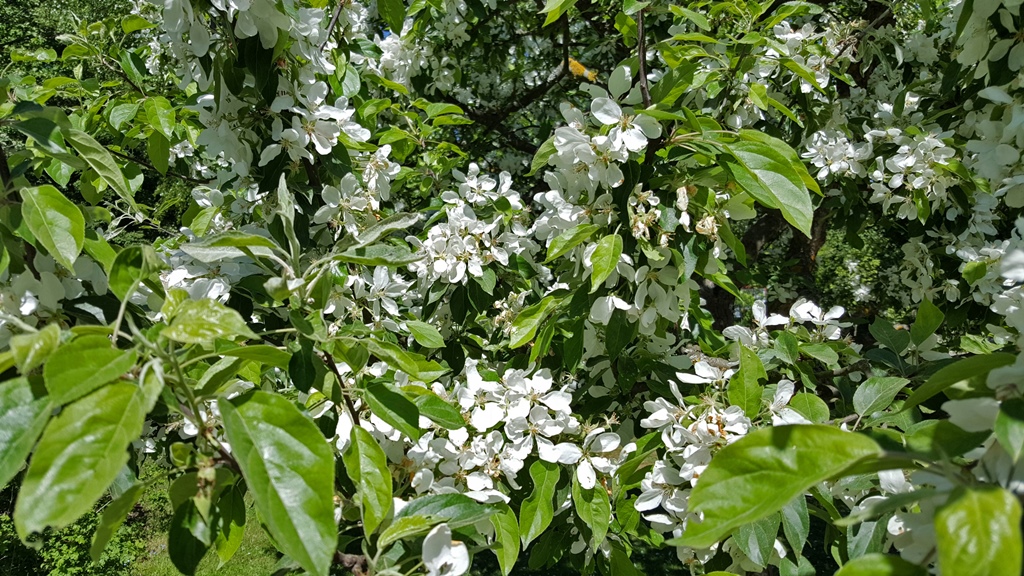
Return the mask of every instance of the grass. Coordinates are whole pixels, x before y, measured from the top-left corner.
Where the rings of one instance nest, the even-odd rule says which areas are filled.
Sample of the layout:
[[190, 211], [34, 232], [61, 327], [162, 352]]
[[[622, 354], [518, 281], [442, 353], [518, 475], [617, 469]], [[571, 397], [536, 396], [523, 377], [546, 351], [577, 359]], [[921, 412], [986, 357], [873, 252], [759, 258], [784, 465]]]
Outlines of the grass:
[[[220, 559], [212, 548], [202, 560], [196, 572], [197, 576], [229, 575], [234, 576], [267, 576], [273, 573], [278, 559], [278, 555], [271, 540], [256, 520], [254, 512], [250, 508], [241, 545], [235, 555], [219, 569]], [[146, 544], [146, 553], [143, 559], [134, 566], [131, 573], [135, 576], [181, 576], [171, 561], [167, 551], [167, 531], [153, 531]]]

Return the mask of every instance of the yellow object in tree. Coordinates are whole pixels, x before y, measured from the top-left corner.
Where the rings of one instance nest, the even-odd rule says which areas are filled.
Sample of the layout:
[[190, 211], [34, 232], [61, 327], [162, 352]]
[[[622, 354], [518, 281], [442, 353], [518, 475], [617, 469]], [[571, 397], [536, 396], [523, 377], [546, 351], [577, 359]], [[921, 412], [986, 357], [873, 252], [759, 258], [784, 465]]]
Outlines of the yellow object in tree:
[[569, 70], [574, 76], [583, 77], [592, 82], [596, 80], [597, 76], [597, 72], [593, 70], [588, 69], [578, 61], [570, 57], [568, 60], [569, 66]]

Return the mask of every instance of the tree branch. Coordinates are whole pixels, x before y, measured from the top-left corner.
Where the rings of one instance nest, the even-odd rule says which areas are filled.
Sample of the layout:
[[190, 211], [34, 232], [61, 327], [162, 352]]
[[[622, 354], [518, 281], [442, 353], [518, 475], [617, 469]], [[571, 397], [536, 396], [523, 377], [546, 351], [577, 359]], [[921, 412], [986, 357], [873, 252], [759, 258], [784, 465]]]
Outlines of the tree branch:
[[638, 40], [638, 68], [640, 88], [645, 109], [651, 107], [651, 97], [649, 89], [646, 68], [646, 42], [644, 26], [644, 10], [640, 10], [637, 16]]
[[[146, 162], [109, 148], [106, 148], [110, 153], [121, 158], [140, 165], [159, 173], [160, 171], [156, 169], [153, 165]], [[169, 171], [161, 175], [170, 176], [188, 182], [195, 184], [208, 184], [209, 182], [193, 178]]]

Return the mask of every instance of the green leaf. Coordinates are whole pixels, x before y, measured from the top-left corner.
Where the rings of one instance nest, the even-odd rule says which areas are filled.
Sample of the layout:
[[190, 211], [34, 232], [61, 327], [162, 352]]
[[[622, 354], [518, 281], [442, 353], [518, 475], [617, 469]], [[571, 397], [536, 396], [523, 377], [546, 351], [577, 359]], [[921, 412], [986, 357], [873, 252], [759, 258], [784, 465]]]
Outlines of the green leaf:
[[615, 269], [618, 263], [623, 249], [622, 237], [617, 234], [613, 234], [604, 237], [598, 242], [597, 246], [591, 256], [591, 261], [593, 269], [591, 279], [592, 286], [590, 292], [593, 293], [599, 288]]
[[909, 383], [908, 379], [893, 377], [872, 377], [857, 386], [853, 399], [854, 410], [861, 416], [868, 416], [885, 409], [890, 405], [900, 391]]
[[591, 529], [593, 536], [592, 549], [599, 549], [607, 534], [611, 519], [611, 506], [608, 495], [603, 486], [599, 484], [590, 489], [586, 489], [581, 486], [578, 479], [578, 473], [573, 477], [572, 490], [572, 498], [576, 512], [581, 521]]
[[0, 422], [3, 422], [3, 434], [0, 434], [0, 488], [5, 487], [23, 467], [51, 414], [52, 406], [39, 386], [33, 387], [29, 379], [22, 377], [0, 383]]
[[428, 362], [420, 355], [408, 352], [402, 348], [390, 342], [370, 338], [366, 343], [366, 350], [384, 361], [397, 370], [403, 371], [417, 379], [430, 382], [441, 376], [445, 371], [440, 365], [432, 361]]
[[156, 253], [152, 246], [146, 245], [125, 247], [117, 254], [111, 267], [108, 283], [111, 291], [122, 301], [128, 299], [134, 291], [133, 286], [137, 288], [139, 283], [145, 282], [165, 266]]
[[938, 459], [955, 458], [975, 448], [990, 437], [990, 431], [985, 431], [969, 433], [947, 420], [940, 420], [933, 419], [920, 422], [908, 428], [905, 436], [906, 448], [910, 451]]
[[799, 360], [800, 355], [799, 350], [799, 343], [794, 334], [787, 332], [781, 332], [775, 341], [774, 348], [778, 357], [786, 363], [794, 366]]
[[776, 513], [747, 524], [740, 526], [734, 534], [733, 538], [736, 543], [752, 562], [763, 568], [770, 559], [776, 537], [780, 526], [781, 516]]
[[423, 431], [419, 428], [419, 411], [416, 405], [405, 396], [396, 390], [391, 385], [380, 382], [372, 382], [366, 386], [364, 397], [373, 413], [392, 426], [416, 442], [420, 437]]
[[612, 313], [605, 333], [606, 351], [610, 360], [615, 360], [628, 345], [633, 342], [639, 330], [639, 326], [638, 322], [631, 322], [627, 312], [616, 308]]
[[728, 382], [728, 400], [730, 405], [741, 407], [748, 417], [753, 418], [760, 412], [763, 389], [759, 381], [767, 380], [767, 374], [762, 362], [755, 352], [740, 344], [740, 366], [738, 371]]
[[199, 510], [194, 500], [190, 498], [177, 507], [168, 531], [168, 552], [172, 562], [179, 572], [187, 576], [194, 575], [199, 564], [211, 545], [213, 540], [212, 528]]
[[427, 348], [443, 348], [445, 344], [443, 337], [435, 327], [427, 323], [420, 321], [408, 320], [406, 325], [416, 341], [421, 345]]
[[993, 369], [1012, 364], [1017, 357], [1013, 354], [997, 352], [996, 353], [974, 356], [959, 360], [938, 370], [920, 387], [911, 394], [904, 404], [902, 410], [907, 410], [918, 405], [939, 393], [962, 381], [987, 375]]
[[242, 544], [246, 519], [246, 505], [244, 499], [244, 490], [241, 483], [236, 483], [222, 493], [216, 504], [216, 512], [214, 516], [217, 522], [217, 531], [214, 546], [220, 560], [220, 567], [232, 558]]
[[56, 261], [74, 273], [74, 263], [84, 246], [85, 220], [78, 208], [66, 198], [53, 186], [45, 185], [37, 187], [29, 187], [21, 189], [22, 202], [21, 211], [26, 225], [36, 239]]
[[47, 426], [43, 433], [22, 483], [15, 509], [15, 526], [23, 542], [31, 535], [48, 527], [60, 528], [73, 522], [90, 510], [128, 461], [127, 447], [141, 434], [144, 417], [144, 394], [138, 387], [124, 382], [104, 387], [64, 408]]
[[552, 240], [551, 244], [548, 247], [545, 264], [563, 255], [587, 239], [602, 227], [591, 224], [581, 224], [571, 229], [564, 231]]
[[44, 379], [54, 403], [61, 405], [71, 402], [116, 379], [134, 367], [137, 359], [137, 354], [133, 351], [125, 351], [114, 348], [107, 337], [98, 335], [84, 335], [62, 346], [49, 358], [44, 367]]
[[90, 553], [93, 562], [98, 562], [109, 541], [123, 524], [128, 515], [145, 492], [152, 485], [142, 482], [136, 482], [106, 506], [103, 510], [92, 538]]
[[881, 454], [881, 448], [869, 437], [821, 425], [796, 425], [758, 430], [722, 449], [712, 460], [690, 498], [690, 511], [704, 513], [704, 522], [690, 522], [682, 539], [685, 544], [697, 548], [706, 548], [726, 537], [734, 528], [772, 514], [817, 483], [836, 476], [858, 462]]
[[813, 423], [822, 423], [829, 419], [829, 410], [827, 404], [820, 398], [814, 394], [805, 392], [801, 392], [793, 396], [789, 403], [789, 407]]
[[401, 34], [405, 18], [406, 8], [404, 0], [378, 0], [378, 11], [392, 32], [399, 35]]
[[1022, 567], [1021, 503], [1015, 495], [1000, 487], [986, 486], [974, 489], [958, 488], [945, 505], [938, 509], [935, 515], [935, 528], [939, 570], [943, 574], [962, 576], [1020, 576]]
[[839, 357], [835, 350], [826, 344], [804, 344], [799, 347], [800, 353], [818, 360], [829, 366], [834, 366], [838, 364]]
[[414, 499], [395, 515], [395, 519], [417, 515], [428, 516], [445, 522], [454, 529], [475, 524], [480, 521], [486, 519], [495, 512], [494, 508], [476, 501], [463, 494], [451, 493], [425, 496]]
[[926, 339], [935, 333], [944, 320], [944, 313], [928, 300], [923, 300], [917, 314], [917, 316], [910, 330], [911, 338], [914, 344], [919, 346]]
[[408, 248], [382, 244], [377, 244], [368, 246], [351, 248], [332, 257], [334, 261], [358, 264], [366, 266], [387, 266], [393, 268], [407, 265], [422, 259], [424, 255], [411, 252]]
[[132, 14], [122, 18], [121, 23], [122, 30], [127, 34], [137, 31], [155, 27], [157, 26], [138, 15]]
[[272, 366], [280, 368], [287, 369], [291, 355], [286, 351], [280, 349], [269, 345], [248, 345], [219, 352], [224, 356], [239, 358], [258, 362], [268, 366]]
[[809, 535], [809, 513], [806, 500], [804, 495], [799, 495], [789, 502], [781, 511], [781, 518], [784, 534], [791, 548], [799, 555], [803, 548]]
[[836, 572], [835, 576], [927, 576], [928, 572], [925, 568], [911, 563], [897, 556], [878, 553], [872, 553], [851, 560], [842, 566], [840, 570]]
[[33, 139], [38, 147], [54, 155], [65, 154], [67, 151], [63, 143], [63, 138], [61, 134], [59, 126], [50, 120], [42, 117], [35, 117], [19, 122], [13, 123], [12, 127], [27, 136]]
[[161, 96], [150, 96], [145, 100], [144, 107], [148, 121], [155, 131], [161, 134], [170, 142], [174, 137], [175, 117], [175, 110], [167, 99]]
[[386, 517], [392, 506], [392, 478], [388, 468], [386, 455], [371, 434], [359, 426], [354, 426], [351, 433], [351, 443], [343, 455], [347, 473], [357, 488], [365, 534], [372, 534]]
[[725, 146], [727, 150], [736, 158], [743, 170], [736, 170], [734, 165], [730, 167], [738, 184], [759, 202], [770, 208], [778, 208], [788, 222], [809, 237], [813, 215], [813, 209], [808, 188], [789, 160], [782, 153], [764, 142], [742, 141]]
[[531, 167], [526, 176], [532, 176], [547, 165], [549, 158], [555, 154], [557, 150], [554, 144], [554, 137], [552, 136], [542, 143], [535, 154], [531, 162]]
[[50, 324], [38, 331], [11, 336], [10, 347], [14, 361], [20, 373], [26, 374], [45, 362], [53, 352], [59, 346], [61, 331], [57, 324]]
[[376, 545], [378, 550], [386, 550], [388, 546], [400, 540], [426, 533], [431, 527], [440, 522], [440, 520], [429, 516], [417, 515], [397, 518], [383, 531], [377, 541]]
[[501, 503], [496, 505], [498, 511], [489, 518], [495, 532], [494, 544], [490, 547], [496, 556], [503, 576], [508, 576], [515, 564], [520, 550], [520, 535], [519, 528], [515, 514], [507, 504]]
[[574, 6], [577, 0], [548, 0], [541, 12], [548, 14], [543, 25], [545, 27], [558, 20], [562, 15], [564, 13]]
[[348, 235], [338, 243], [337, 248], [343, 250], [350, 248], [358, 248], [370, 245], [394, 232], [406, 232], [421, 220], [421, 215], [416, 213], [398, 213], [377, 222], [365, 230], [361, 231], [358, 236]]
[[138, 207], [134, 201], [133, 194], [128, 182], [120, 168], [109, 151], [89, 135], [82, 131], [71, 129], [65, 135], [65, 139], [72, 145], [82, 158], [121, 198], [127, 202], [132, 209], [138, 211]]
[[898, 355], [902, 354], [910, 344], [911, 338], [910, 333], [904, 330], [896, 330], [891, 323], [879, 317], [869, 327], [869, 331], [879, 344], [883, 345]]
[[1010, 456], [1013, 462], [1017, 463], [1024, 454], [1024, 400], [1017, 398], [1012, 398], [1001, 402], [999, 413], [996, 420], [994, 430], [999, 443]]
[[281, 550], [314, 576], [327, 576], [337, 544], [337, 530], [334, 518], [334, 459], [331, 449], [314, 423], [291, 402], [278, 394], [255, 391], [231, 400], [220, 398], [218, 403], [229, 442], [264, 524]]
[[552, 502], [560, 475], [560, 469], [557, 464], [538, 460], [530, 465], [530, 475], [534, 485], [533, 491], [523, 502], [520, 509], [520, 531], [524, 550], [534, 540], [547, 529], [553, 519], [554, 509]]
[[155, 131], [147, 138], [147, 153], [152, 164], [161, 175], [165, 175], [169, 167], [170, 154], [169, 149], [169, 142], [166, 137]]
[[549, 309], [555, 300], [553, 296], [547, 296], [537, 303], [521, 310], [513, 322], [510, 337], [510, 347], [514, 349], [524, 345], [531, 341], [535, 335], [540, 324], [547, 315]]
[[427, 417], [435, 423], [449, 430], [456, 430], [467, 425], [458, 408], [447, 402], [432, 392], [429, 392], [415, 397], [414, 402], [422, 415]]
[[257, 338], [256, 334], [251, 331], [239, 313], [214, 300], [204, 299], [199, 301], [190, 300], [181, 304], [170, 325], [161, 332], [163, 336], [175, 341], [190, 344], [208, 343], [218, 339], [232, 339], [238, 337]]
[[972, 287], [980, 280], [986, 276], [988, 271], [986, 262], [982, 261], [973, 261], [965, 264], [962, 272], [962, 276]]

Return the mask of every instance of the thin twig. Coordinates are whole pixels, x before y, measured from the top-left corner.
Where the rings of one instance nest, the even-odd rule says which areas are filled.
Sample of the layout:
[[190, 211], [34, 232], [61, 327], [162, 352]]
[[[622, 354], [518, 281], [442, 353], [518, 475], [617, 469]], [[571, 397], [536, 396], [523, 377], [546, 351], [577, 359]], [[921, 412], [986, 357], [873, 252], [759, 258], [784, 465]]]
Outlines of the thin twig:
[[345, 386], [343, 377], [340, 372], [333, 358], [330, 354], [325, 353], [321, 356], [338, 380], [339, 387], [342, 389], [342, 395], [348, 412], [353, 421], [353, 425], [359, 426], [359, 419], [358, 414]]
[[[156, 172], [161, 173], [153, 165], [146, 162], [109, 148], [108, 151], [112, 154], [121, 158], [138, 164]], [[172, 172], [168, 170], [164, 173], [162, 175], [174, 177], [194, 184], [208, 184], [209, 182], [193, 178]]]
[[638, 40], [638, 69], [640, 86], [644, 107], [649, 108], [652, 102], [648, 84], [646, 69], [646, 43], [644, 27], [644, 12], [642, 9], [637, 16]]
[[329, 42], [332, 36], [343, 8], [348, 2], [348, 0], [339, 0], [337, 7], [336, 7], [329, 24], [324, 42], [320, 45], [320, 50], [323, 51]]
[[860, 42], [866, 34], [891, 14], [891, 8], [886, 8], [876, 19], [860, 30], [853, 36], [846, 41], [839, 52], [834, 57], [829, 60], [829, 65], [839, 60], [846, 52], [850, 48], [860, 43]]
[[129, 78], [124, 71], [111, 66], [105, 57], [101, 57], [100, 61], [104, 66], [127, 82], [127, 83], [144, 96], [148, 96], [144, 89]]

